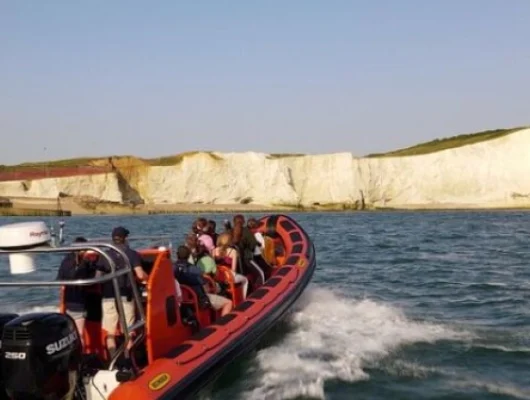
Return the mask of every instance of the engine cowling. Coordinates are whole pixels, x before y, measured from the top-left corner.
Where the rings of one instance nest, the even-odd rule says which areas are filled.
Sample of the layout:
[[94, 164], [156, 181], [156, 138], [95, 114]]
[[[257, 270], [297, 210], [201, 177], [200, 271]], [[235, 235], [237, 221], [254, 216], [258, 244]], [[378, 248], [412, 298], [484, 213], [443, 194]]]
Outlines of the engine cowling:
[[12, 400], [70, 400], [74, 398], [75, 389], [80, 375], [82, 348], [78, 332], [74, 321], [70, 316], [58, 313], [31, 313], [13, 319], [6, 324], [2, 336], [2, 375], [5, 386], [5, 391]]
[[[5, 324], [10, 321], [18, 317], [18, 314], [0, 314], [0, 338], [2, 337], [3, 332]], [[2, 376], [0, 374], [0, 400], [8, 400], [7, 394], [5, 390], [4, 380]], [[1, 366], [3, 358], [3, 354], [1, 354], [2, 344], [0, 339], [0, 369], [1, 371]]]

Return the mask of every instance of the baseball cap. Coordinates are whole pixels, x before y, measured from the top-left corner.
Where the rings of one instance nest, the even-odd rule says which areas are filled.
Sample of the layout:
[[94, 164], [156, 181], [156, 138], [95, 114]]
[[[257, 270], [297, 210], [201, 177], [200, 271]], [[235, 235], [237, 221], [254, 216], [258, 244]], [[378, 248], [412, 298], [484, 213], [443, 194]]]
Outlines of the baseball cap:
[[130, 231], [124, 227], [120, 226], [119, 227], [115, 227], [112, 231], [112, 237], [126, 237], [129, 235]]

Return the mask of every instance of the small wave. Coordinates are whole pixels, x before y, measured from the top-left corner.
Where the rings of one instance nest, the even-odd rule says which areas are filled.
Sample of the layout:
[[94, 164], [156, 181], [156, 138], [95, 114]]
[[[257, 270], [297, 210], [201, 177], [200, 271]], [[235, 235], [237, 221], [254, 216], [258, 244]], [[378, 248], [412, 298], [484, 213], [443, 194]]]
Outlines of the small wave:
[[303, 396], [325, 399], [324, 384], [326, 380], [337, 379], [351, 382], [369, 379], [369, 375], [362, 369], [365, 365], [381, 359], [400, 346], [420, 342], [433, 343], [439, 340], [460, 340], [469, 338], [469, 334], [456, 331], [441, 325], [417, 322], [408, 319], [400, 310], [385, 304], [366, 299], [362, 300], [353, 300], [324, 289], [312, 289], [306, 293], [304, 300], [305, 304], [291, 316], [291, 323], [296, 327], [281, 342], [273, 346], [259, 351], [257, 355], [258, 371], [258, 379], [253, 388], [243, 395], [243, 398], [265, 399], [280, 398], [288, 399]]
[[479, 306], [500, 304], [504, 304], [508, 303], [512, 305], [516, 305], [520, 304], [525, 305], [526, 303], [525, 299], [520, 297], [516, 297], [512, 294], [508, 294], [502, 297], [498, 296], [494, 298], [488, 297], [490, 298], [481, 297], [470, 294], [459, 297], [455, 297], [447, 300], [447, 303], [452, 304], [463, 306]]
[[510, 353], [530, 353], [530, 347], [523, 346], [513, 347], [509, 347], [501, 345], [487, 344], [473, 344], [473, 348], [474, 347], [478, 349], [482, 349], [501, 352]]
[[467, 379], [455, 382], [455, 386], [464, 387], [468, 389], [472, 387], [494, 394], [509, 396], [519, 399], [530, 400], [530, 390], [517, 387], [513, 385], [505, 383], [497, 382], [485, 382], [480, 380], [470, 379]]
[[377, 366], [383, 370], [388, 374], [393, 376], [420, 379], [424, 379], [434, 375], [440, 375], [447, 376], [454, 375], [454, 372], [449, 370], [436, 367], [425, 366], [409, 361], [396, 359], [391, 362], [382, 362]]
[[467, 287], [477, 289], [481, 289], [500, 288], [504, 288], [508, 286], [508, 284], [503, 282], [484, 282], [482, 283], [470, 283], [466, 285]]
[[12, 313], [23, 314], [35, 312], [58, 312], [59, 308], [56, 306], [49, 305], [29, 307], [24, 304], [20, 304], [14, 303], [16, 304], [7, 304], [2, 307], [2, 312]]

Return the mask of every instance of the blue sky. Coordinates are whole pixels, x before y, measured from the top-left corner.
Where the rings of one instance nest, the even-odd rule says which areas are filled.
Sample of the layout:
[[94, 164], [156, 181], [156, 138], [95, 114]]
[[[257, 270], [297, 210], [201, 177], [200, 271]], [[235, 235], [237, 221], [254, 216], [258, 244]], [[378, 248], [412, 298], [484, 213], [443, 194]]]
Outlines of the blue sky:
[[358, 155], [399, 148], [438, 137], [530, 123], [530, 0], [406, 1], [206, 1], [110, 2], [32, 1], [0, 0], [0, 164], [73, 157], [124, 154], [153, 157], [195, 150], [325, 153], [346, 151]]

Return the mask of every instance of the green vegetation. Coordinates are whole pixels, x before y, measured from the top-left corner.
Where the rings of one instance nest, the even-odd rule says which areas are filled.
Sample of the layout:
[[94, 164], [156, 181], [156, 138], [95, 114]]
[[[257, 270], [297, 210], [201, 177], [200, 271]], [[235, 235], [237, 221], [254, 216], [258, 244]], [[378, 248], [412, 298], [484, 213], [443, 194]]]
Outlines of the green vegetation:
[[213, 160], [222, 160], [222, 158], [212, 152], [191, 151], [174, 155], [157, 158], [147, 159], [138, 158], [133, 156], [119, 156], [97, 157], [88, 157], [58, 160], [44, 162], [26, 163], [15, 165], [0, 165], [0, 172], [14, 172], [28, 170], [33, 170], [37, 168], [45, 169], [46, 168], [82, 167], [99, 166], [105, 166], [105, 161], [111, 159], [117, 161], [125, 159], [138, 160], [140, 165], [165, 166], [178, 165], [186, 158], [201, 153], [208, 154]]
[[80, 158], [68, 159], [45, 162], [28, 163], [24, 163], [16, 165], [0, 165], [0, 172], [8, 172], [26, 170], [31, 170], [37, 168], [49, 168], [66, 167], [89, 166], [91, 161], [97, 159], [95, 158], [84, 157], [86, 158]]
[[207, 152], [191, 151], [189, 152], [181, 153], [176, 155], [150, 159], [144, 160], [146, 162], [150, 165], [155, 166], [171, 166], [180, 164], [186, 157], [190, 157], [200, 153], [203, 153], [208, 155], [213, 159], [218, 161], [223, 159], [212, 152]]
[[[24, 163], [17, 165], [0, 165], [0, 172], [18, 172], [39, 169], [44, 169], [99, 166], [104, 167], [109, 165], [105, 162], [109, 159], [116, 161], [127, 159], [131, 160], [130, 166], [134, 166], [134, 160], [138, 160], [139, 165], [162, 166], [166, 166], [179, 165], [186, 157], [190, 157], [200, 153], [207, 154], [213, 159], [219, 161], [223, 158], [210, 151], [190, 151], [174, 155], [156, 158], [146, 159], [128, 156], [89, 157], [66, 159], [53, 161], [29, 163]], [[453, 148], [469, 145], [489, 140], [500, 138], [525, 128], [527, 127], [515, 127], [517, 128], [492, 130], [476, 133], [459, 135], [447, 138], [438, 139], [406, 148], [384, 153], [369, 154], [365, 157], [392, 157], [418, 155], [426, 154]], [[270, 159], [279, 159], [293, 157], [300, 157], [306, 155], [299, 153], [274, 153], [267, 156]]]
[[429, 142], [423, 143], [410, 147], [385, 153], [380, 153], [367, 155], [366, 157], [393, 157], [419, 155], [431, 153], [448, 149], [460, 147], [494, 139], [497, 139], [525, 128], [526, 127], [516, 127], [518, 128], [492, 130], [476, 133], [468, 134], [464, 134], [447, 138], [437, 139]]

